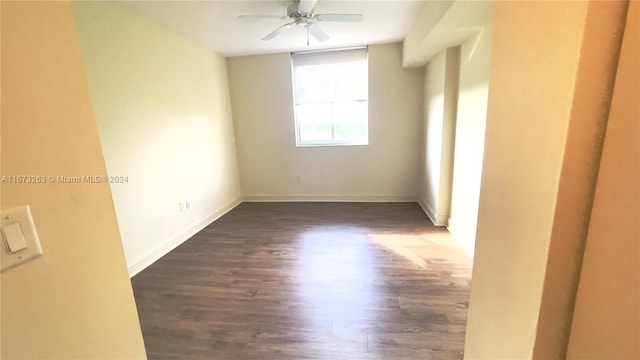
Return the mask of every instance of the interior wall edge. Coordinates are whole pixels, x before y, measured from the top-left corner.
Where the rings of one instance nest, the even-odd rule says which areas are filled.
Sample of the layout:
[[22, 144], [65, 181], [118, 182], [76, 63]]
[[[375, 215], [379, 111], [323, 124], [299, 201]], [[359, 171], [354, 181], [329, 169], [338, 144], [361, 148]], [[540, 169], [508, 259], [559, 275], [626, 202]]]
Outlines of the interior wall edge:
[[450, 217], [447, 219], [447, 223], [446, 227], [450, 234], [452, 238], [457, 244], [461, 246], [467, 255], [472, 259], [474, 258], [475, 246], [475, 240], [471, 243], [462, 241], [462, 237], [460, 234], [460, 230], [464, 225], [459, 222], [455, 217]]
[[593, 2], [589, 7], [578, 69], [561, 173], [547, 262], [536, 337], [533, 354], [535, 358], [562, 359], [566, 356], [576, 297], [600, 164], [614, 85], [624, 29], [624, 21], [627, 11], [627, 4], [623, 1]]
[[445, 225], [448, 224], [448, 220], [451, 215], [451, 206], [453, 187], [456, 135], [457, 111], [460, 94], [459, 90], [460, 76], [460, 57], [461, 55], [460, 46], [446, 48], [444, 94], [443, 117], [440, 170], [439, 175], [440, 193], [437, 206], [437, 220]]

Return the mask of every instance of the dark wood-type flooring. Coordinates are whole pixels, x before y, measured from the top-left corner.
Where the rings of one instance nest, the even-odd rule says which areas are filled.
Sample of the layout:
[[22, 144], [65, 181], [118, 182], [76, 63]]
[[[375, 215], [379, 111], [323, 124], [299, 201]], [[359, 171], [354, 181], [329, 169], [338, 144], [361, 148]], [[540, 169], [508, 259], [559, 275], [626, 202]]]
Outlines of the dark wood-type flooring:
[[416, 203], [243, 203], [133, 278], [132, 282], [149, 359], [462, 359], [465, 327], [468, 302], [471, 261], [442, 228], [434, 227]]

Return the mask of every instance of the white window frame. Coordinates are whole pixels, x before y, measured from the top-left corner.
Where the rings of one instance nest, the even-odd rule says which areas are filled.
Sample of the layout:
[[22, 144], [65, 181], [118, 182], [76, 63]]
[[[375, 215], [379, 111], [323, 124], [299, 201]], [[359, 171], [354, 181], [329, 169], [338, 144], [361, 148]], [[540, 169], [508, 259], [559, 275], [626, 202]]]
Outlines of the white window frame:
[[[312, 147], [335, 146], [360, 146], [369, 144], [369, 124], [368, 103], [369, 99], [368, 82], [368, 48], [364, 46], [362, 47], [356, 47], [315, 51], [291, 53], [292, 80], [294, 117], [295, 129], [296, 147]], [[366, 99], [359, 99], [344, 101], [324, 101], [316, 103], [330, 104], [332, 111], [335, 104], [343, 102], [366, 102], [367, 106], [365, 137], [360, 139], [335, 140], [335, 122], [332, 117], [331, 129], [332, 140], [301, 140], [300, 125], [298, 119], [298, 115], [297, 106], [303, 104], [310, 104], [314, 102], [298, 103], [296, 99], [295, 58], [298, 56], [304, 56], [311, 53], [315, 58], [320, 58], [328, 64], [332, 62], [330, 57], [339, 57], [347, 54], [352, 51], [364, 52], [367, 63], [367, 92]]]

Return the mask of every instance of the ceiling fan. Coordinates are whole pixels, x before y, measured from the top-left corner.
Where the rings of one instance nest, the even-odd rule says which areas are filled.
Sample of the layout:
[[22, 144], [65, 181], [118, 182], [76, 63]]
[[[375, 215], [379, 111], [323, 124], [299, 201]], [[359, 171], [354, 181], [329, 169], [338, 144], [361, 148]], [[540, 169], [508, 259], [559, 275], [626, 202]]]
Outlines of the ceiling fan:
[[323, 42], [329, 39], [329, 35], [324, 32], [318, 24], [318, 22], [328, 21], [339, 22], [362, 22], [364, 18], [362, 14], [316, 14], [314, 10], [317, 0], [300, 0], [294, 2], [287, 7], [287, 16], [271, 15], [240, 15], [239, 18], [265, 18], [288, 19], [292, 21], [279, 27], [261, 39], [267, 41], [274, 38], [282, 32], [295, 26], [301, 26], [306, 29], [307, 37], [307, 45], [309, 45], [309, 33], [319, 41]]

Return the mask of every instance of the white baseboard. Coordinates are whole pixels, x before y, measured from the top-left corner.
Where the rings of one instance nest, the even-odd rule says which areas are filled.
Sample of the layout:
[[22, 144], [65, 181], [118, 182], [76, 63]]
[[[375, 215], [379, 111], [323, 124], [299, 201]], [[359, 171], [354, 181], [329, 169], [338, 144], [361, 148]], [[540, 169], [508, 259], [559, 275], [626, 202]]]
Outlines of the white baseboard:
[[437, 215], [436, 217], [436, 221], [434, 224], [434, 225], [439, 226], [447, 226], [448, 224], [448, 216], [446, 215]]
[[371, 196], [355, 195], [273, 195], [265, 196], [261, 195], [259, 196], [246, 196], [235, 201], [223, 207], [219, 210], [164, 244], [154, 249], [141, 259], [128, 266], [128, 270], [130, 278], [134, 276], [189, 239], [194, 235], [216, 220], [230, 211], [243, 202], [418, 202], [431, 221], [435, 223], [431, 215], [421, 200], [414, 196], [406, 195], [391, 195], [387, 196], [373, 195]]
[[417, 201], [419, 205], [420, 205], [424, 212], [430, 220], [435, 226], [446, 226], [447, 224], [448, 216], [436, 215], [435, 211], [431, 206], [427, 205], [425, 201], [423, 199], [419, 198], [418, 197]]
[[417, 200], [416, 196], [412, 195], [249, 195], [244, 197], [244, 202], [416, 202]]
[[181, 234], [162, 245], [154, 249], [148, 254], [128, 267], [128, 270], [130, 278], [134, 276], [177, 247], [210, 224], [233, 209], [241, 203], [243, 199], [239, 198], [233, 202], [223, 207], [198, 223], [185, 231]]
[[435, 212], [428, 206], [426, 204], [423, 199], [419, 198], [418, 199], [418, 203], [424, 212], [432, 223], [435, 224]]

